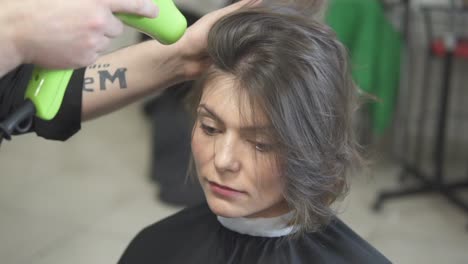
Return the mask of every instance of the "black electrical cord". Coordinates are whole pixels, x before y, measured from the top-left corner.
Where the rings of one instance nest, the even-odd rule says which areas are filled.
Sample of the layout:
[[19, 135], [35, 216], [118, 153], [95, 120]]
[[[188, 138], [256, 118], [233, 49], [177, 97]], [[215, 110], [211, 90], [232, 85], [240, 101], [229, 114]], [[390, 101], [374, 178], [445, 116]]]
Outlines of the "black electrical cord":
[[35, 107], [32, 101], [26, 99], [23, 104], [4, 120], [0, 124], [0, 145], [4, 138], [10, 140], [12, 135], [16, 132], [23, 132], [27, 131], [32, 124], [32, 119], [31, 119], [34, 115], [36, 111]]

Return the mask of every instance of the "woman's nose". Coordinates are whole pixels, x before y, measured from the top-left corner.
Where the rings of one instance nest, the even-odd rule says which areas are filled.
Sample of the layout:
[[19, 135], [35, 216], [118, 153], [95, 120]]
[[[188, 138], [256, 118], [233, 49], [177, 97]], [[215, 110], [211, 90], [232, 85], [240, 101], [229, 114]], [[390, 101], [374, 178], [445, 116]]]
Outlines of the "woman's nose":
[[240, 162], [236, 153], [236, 145], [234, 139], [227, 137], [223, 137], [225, 138], [220, 138], [216, 140], [215, 145], [214, 162], [216, 169], [219, 173], [226, 172], [235, 172], [239, 171], [240, 167]]

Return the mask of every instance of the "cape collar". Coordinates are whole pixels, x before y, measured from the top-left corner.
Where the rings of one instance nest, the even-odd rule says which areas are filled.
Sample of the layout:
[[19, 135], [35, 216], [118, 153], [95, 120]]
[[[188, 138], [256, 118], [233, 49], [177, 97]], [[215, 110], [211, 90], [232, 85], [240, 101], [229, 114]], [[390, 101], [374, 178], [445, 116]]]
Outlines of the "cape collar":
[[260, 237], [279, 237], [288, 235], [292, 233], [295, 227], [289, 224], [293, 216], [293, 212], [292, 211], [288, 213], [277, 217], [269, 218], [229, 218], [217, 216], [218, 221], [225, 227], [233, 231], [243, 234]]

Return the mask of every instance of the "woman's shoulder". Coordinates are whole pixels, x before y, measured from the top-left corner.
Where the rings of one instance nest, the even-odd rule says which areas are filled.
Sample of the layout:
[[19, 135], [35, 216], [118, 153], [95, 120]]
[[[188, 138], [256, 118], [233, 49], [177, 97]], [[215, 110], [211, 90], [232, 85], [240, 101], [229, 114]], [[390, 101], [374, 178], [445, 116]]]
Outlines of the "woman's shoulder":
[[[163, 260], [177, 259], [175, 252], [181, 251], [186, 243], [192, 245], [198, 243], [213, 226], [212, 223], [216, 218], [211, 212], [206, 204], [184, 209], [177, 213], [153, 224], [148, 226], [139, 232], [129, 245], [120, 259], [119, 264], [126, 263], [154, 263], [155, 260]], [[184, 251], [187, 252], [187, 247]]]
[[312, 248], [313, 247], [318, 247], [316, 252], [320, 252], [333, 258], [337, 258], [336, 263], [384, 264], [388, 264], [391, 263], [386, 257], [351, 229], [351, 228], [338, 218], [334, 218], [326, 227], [319, 231], [305, 234], [305, 241], [314, 241]]
[[158, 237], [164, 236], [164, 234], [170, 235], [188, 233], [193, 232], [194, 228], [199, 228], [205, 226], [209, 226], [209, 224], [217, 221], [215, 215], [211, 211], [206, 203], [204, 203], [199, 205], [187, 208], [184, 209], [166, 218], [148, 226], [141, 231], [140, 234], [146, 234], [151, 237], [155, 237], [152, 235], [157, 233]]

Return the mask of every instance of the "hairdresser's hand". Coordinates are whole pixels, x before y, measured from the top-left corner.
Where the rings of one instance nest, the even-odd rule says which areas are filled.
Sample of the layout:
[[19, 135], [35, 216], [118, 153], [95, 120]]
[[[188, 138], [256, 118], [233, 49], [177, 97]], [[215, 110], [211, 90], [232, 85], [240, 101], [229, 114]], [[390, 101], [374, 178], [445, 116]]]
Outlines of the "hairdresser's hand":
[[15, 54], [21, 63], [32, 63], [51, 68], [75, 68], [90, 65], [96, 60], [98, 56], [108, 45], [111, 39], [121, 34], [123, 30], [123, 23], [115, 17], [112, 13], [130, 13], [150, 17], [157, 17], [158, 9], [151, 0], [0, 0], [0, 24], [3, 29], [9, 29], [4, 38], [10, 41], [9, 47], [13, 47]]
[[176, 43], [180, 49], [186, 62], [184, 65], [187, 78], [190, 79], [195, 79], [210, 65], [210, 61], [208, 60], [206, 51], [207, 45], [208, 34], [212, 26], [222, 17], [243, 7], [255, 6], [259, 4], [262, 0], [243, 0], [241, 1], [210, 13], [204, 16], [189, 28], [182, 38]]

